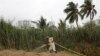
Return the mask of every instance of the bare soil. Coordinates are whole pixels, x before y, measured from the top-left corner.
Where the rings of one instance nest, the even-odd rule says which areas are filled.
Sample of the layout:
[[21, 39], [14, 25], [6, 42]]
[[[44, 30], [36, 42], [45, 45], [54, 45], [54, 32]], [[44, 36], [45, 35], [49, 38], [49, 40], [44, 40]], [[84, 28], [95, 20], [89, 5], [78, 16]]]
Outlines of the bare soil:
[[37, 53], [39, 52], [28, 52], [20, 50], [19, 51], [13, 50], [4, 50], [0, 51], [0, 56], [79, 56], [77, 55], [69, 52], [63, 51], [55, 53], [43, 52]]

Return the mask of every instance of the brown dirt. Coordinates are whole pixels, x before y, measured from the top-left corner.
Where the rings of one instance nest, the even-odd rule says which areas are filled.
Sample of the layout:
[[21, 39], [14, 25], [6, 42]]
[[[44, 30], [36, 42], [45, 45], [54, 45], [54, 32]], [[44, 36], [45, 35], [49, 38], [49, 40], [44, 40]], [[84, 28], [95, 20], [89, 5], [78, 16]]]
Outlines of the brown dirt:
[[78, 56], [78, 55], [70, 53], [71, 52], [66, 52], [64, 51], [56, 53], [43, 52], [38, 53], [36, 52], [27, 52], [19, 50], [20, 51], [10, 50], [2, 50], [4, 51], [0, 51], [0, 56]]

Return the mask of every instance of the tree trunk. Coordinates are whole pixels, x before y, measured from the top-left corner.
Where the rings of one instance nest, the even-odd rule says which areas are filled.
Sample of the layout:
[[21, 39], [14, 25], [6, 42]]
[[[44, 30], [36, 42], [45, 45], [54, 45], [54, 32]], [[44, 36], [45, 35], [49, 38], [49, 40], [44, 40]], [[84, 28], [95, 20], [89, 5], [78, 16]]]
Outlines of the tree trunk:
[[92, 23], [93, 17], [91, 12], [90, 17], [91, 28], [92, 30]]
[[80, 30], [79, 27], [78, 22], [76, 22], [76, 23], [78, 30]]
[[[90, 25], [91, 23], [90, 29], [92, 32], [92, 19], [93, 21], [92, 12], [90, 15]], [[92, 36], [92, 35], [90, 32], [90, 40]]]

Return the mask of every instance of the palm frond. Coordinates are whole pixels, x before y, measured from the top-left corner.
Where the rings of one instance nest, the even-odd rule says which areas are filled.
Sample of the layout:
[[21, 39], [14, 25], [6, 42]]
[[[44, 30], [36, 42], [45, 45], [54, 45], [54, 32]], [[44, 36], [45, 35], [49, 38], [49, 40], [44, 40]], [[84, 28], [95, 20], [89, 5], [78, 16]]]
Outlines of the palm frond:
[[69, 23], [73, 23], [75, 19], [74, 18], [72, 15], [69, 20]]
[[83, 18], [83, 17], [81, 13], [79, 11], [78, 14], [81, 18], [82, 20]]
[[67, 16], [65, 20], [67, 20], [72, 16], [70, 15], [74, 14], [73, 10], [72, 12], [70, 12]]
[[68, 8], [67, 8], [63, 11], [66, 13], [68, 13], [72, 11], [72, 9]]
[[92, 12], [92, 21], [95, 15], [93, 11]]
[[86, 17], [88, 17], [90, 15], [91, 11], [92, 10], [88, 10], [87, 13]]
[[[80, 12], [83, 16], [84, 19], [84, 16], [89, 17], [89, 15], [91, 15], [90, 17], [93, 16], [93, 18], [96, 13], [97, 15], [97, 11], [93, 8], [96, 6], [91, 3], [93, 2], [89, 0], [85, 0], [84, 4], [83, 4], [80, 6], [81, 10]], [[92, 15], [91, 14], [92, 12]]]
[[95, 14], [96, 16], [97, 12], [94, 8], [93, 11]]

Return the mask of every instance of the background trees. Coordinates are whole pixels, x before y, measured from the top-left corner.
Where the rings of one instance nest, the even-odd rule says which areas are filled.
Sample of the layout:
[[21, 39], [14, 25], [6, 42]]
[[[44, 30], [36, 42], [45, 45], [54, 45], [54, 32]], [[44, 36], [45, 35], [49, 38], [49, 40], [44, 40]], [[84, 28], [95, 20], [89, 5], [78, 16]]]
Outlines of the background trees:
[[91, 23], [94, 17], [97, 13], [96, 8], [95, 10], [95, 6], [92, 2], [92, 0], [86, 0], [83, 2], [85, 3], [80, 6], [81, 10], [82, 11], [80, 11], [83, 17], [85, 16], [88, 17], [90, 16], [90, 19]]
[[[79, 52], [86, 54], [88, 53], [93, 54], [91, 53], [90, 52], [95, 52], [97, 53], [94, 55], [99, 55], [98, 51], [99, 52], [97, 47], [100, 47], [100, 27], [99, 23], [97, 23], [95, 24], [96, 21], [94, 21], [94, 25], [92, 29], [92, 32], [89, 27], [90, 27], [91, 23], [87, 23], [82, 27], [80, 28], [81, 32], [81, 34], [79, 30], [76, 29], [78, 28], [74, 28], [68, 27], [65, 23], [65, 21], [60, 20], [59, 25], [59, 27], [54, 28], [56, 27], [52, 25], [51, 27], [47, 27], [46, 25], [46, 29], [44, 31], [40, 31], [42, 30], [37, 28], [31, 27], [29, 29], [25, 29], [21, 28], [23, 29], [13, 26], [12, 24], [5, 22], [7, 21], [1, 20], [0, 21], [0, 49], [10, 49], [25, 50], [29, 50], [27, 51], [31, 50], [30, 51], [39, 46], [41, 46], [41, 45], [46, 43], [46, 36], [53, 36], [55, 40], [55, 42], [56, 42], [70, 49], [72, 49]], [[58, 47], [56, 47], [58, 48], [56, 49], [63, 50], [62, 48]], [[88, 52], [86, 52], [83, 50], [87, 50], [90, 51]], [[92, 35], [91, 38], [88, 36]], [[92, 48], [90, 49], [89, 50], [86, 48]]]
[[32, 21], [32, 22], [36, 24], [37, 28], [45, 30], [44, 29], [47, 27], [49, 27], [49, 23], [46, 22], [46, 19], [45, 19], [41, 16], [40, 20], [38, 22]]
[[78, 18], [79, 20], [78, 16], [82, 16], [81, 15], [78, 9], [78, 4], [73, 3], [75, 2], [70, 2], [66, 5], [69, 6], [63, 11], [68, 14], [67, 15], [67, 16], [65, 20], [68, 20], [69, 18], [69, 23], [73, 23], [75, 20], [78, 28], [79, 28], [78, 23]]

